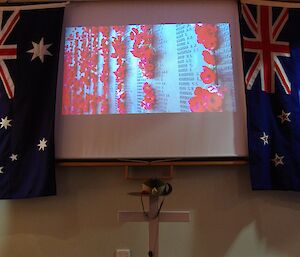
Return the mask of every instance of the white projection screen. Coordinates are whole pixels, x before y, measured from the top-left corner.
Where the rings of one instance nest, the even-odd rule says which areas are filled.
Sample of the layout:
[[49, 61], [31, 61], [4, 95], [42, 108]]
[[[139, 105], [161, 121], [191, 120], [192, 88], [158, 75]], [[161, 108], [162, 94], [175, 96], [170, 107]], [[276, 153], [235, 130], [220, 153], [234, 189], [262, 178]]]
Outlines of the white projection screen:
[[[95, 159], [99, 160], [116, 159], [143, 159], [204, 158], [247, 157], [246, 123], [244, 89], [237, 3], [233, 0], [215, 1], [203, 0], [201, 1], [134, 1], [71, 3], [66, 8], [61, 48], [58, 84], [55, 133], [56, 159]], [[217, 33], [218, 38], [217, 46], [209, 39], [200, 37], [198, 32], [207, 29], [208, 33]], [[127, 50], [118, 47], [117, 40], [123, 38]], [[96, 42], [94, 31], [97, 31], [97, 44], [85, 44], [85, 42]], [[92, 67], [93, 59], [97, 66], [98, 74]], [[140, 49], [145, 46], [142, 56]], [[139, 39], [146, 35], [147, 39]], [[118, 58], [122, 53], [124, 58]], [[85, 77], [88, 71], [90, 77]], [[219, 77], [216, 81], [215, 74]]]

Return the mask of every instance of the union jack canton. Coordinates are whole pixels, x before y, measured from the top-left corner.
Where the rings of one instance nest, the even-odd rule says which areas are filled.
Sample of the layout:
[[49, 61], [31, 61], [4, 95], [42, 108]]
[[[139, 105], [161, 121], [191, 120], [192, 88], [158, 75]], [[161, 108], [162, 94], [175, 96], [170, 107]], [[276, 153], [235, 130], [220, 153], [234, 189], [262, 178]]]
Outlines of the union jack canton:
[[[9, 99], [13, 98], [14, 94], [14, 84], [11, 77], [4, 60], [12, 59], [16, 59], [17, 57], [17, 45], [15, 44], [5, 44], [7, 39], [11, 32], [14, 28], [20, 17], [20, 12], [18, 9], [17, 11], [13, 11], [13, 12], [8, 19], [4, 26], [2, 23], [2, 28], [0, 32], [0, 77], [4, 86], [6, 92]], [[3, 15], [3, 11], [0, 11], [0, 22], [2, 22]]]
[[257, 4], [251, 0], [240, 5], [240, 22], [242, 38], [245, 81], [246, 87], [247, 116], [248, 138], [249, 156], [251, 180], [253, 189], [300, 190], [300, 110], [299, 106], [300, 72], [300, 35], [299, 31], [300, 17], [300, 5], [266, 1], [261, 1]]

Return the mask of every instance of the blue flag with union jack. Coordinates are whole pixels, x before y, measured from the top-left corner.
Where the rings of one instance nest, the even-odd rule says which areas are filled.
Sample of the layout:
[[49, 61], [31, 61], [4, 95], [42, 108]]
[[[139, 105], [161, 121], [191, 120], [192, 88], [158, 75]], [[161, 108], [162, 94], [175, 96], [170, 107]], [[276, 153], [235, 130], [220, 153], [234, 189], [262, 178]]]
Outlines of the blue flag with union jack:
[[0, 7], [0, 199], [24, 198], [51, 195], [55, 194], [54, 151], [54, 128], [55, 96], [60, 40], [64, 8], [64, 4], [51, 4], [47, 5], [17, 6]]
[[251, 179], [253, 189], [295, 190], [300, 191], [300, 110], [299, 106], [300, 78], [300, 35], [299, 31], [300, 17], [300, 5], [265, 1], [259, 1], [265, 5], [242, 3], [240, 7], [240, 21], [242, 38], [247, 109], [248, 142]]

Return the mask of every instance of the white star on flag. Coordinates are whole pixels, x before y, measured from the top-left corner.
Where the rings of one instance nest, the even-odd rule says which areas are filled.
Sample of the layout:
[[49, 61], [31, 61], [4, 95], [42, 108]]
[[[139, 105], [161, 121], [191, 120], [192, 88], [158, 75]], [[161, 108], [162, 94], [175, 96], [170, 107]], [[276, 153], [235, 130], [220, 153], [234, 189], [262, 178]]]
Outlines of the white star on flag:
[[264, 132], [263, 131], [263, 136], [262, 136], [259, 138], [263, 141], [264, 145], [268, 144], [270, 142], [268, 140], [269, 136]]
[[3, 170], [4, 167], [2, 167], [4, 166], [0, 167], [0, 174], [3, 174], [4, 173]]
[[40, 150], [44, 151], [47, 146], [47, 139], [46, 141], [44, 137], [43, 139], [40, 140], [38, 145], [37, 146], [39, 147], [39, 151], [42, 151]]
[[52, 56], [52, 55], [47, 49], [53, 44], [45, 44], [44, 46], [44, 38], [42, 38], [38, 44], [32, 41], [33, 48], [27, 51], [27, 53], [33, 53], [31, 61], [32, 61], [36, 58], [39, 57], [42, 63], [44, 62], [44, 56], [47, 55]]
[[11, 154], [11, 156], [9, 157], [11, 160], [12, 161], [17, 161], [18, 155], [16, 154]]
[[275, 167], [276, 167], [281, 164], [282, 165], [284, 165], [283, 160], [284, 156], [280, 156], [276, 153], [275, 152], [275, 156], [272, 160], [274, 163]]
[[1, 119], [0, 126], [1, 124], [0, 129], [4, 127], [7, 131], [7, 128], [11, 126], [10, 122], [13, 120], [9, 120], [7, 116], [3, 119], [2, 117]]
[[290, 113], [287, 113], [282, 110], [282, 113], [276, 117], [280, 118], [281, 122], [282, 123], [286, 122], [284, 121], [291, 122], [290, 118], [289, 120], [289, 115], [292, 113], [288, 112]]

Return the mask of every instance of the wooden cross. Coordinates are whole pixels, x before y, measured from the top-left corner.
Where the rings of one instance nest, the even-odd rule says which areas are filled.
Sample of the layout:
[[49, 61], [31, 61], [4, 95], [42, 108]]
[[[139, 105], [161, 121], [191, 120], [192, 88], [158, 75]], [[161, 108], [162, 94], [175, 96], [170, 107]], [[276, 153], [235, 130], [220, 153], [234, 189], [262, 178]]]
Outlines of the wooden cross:
[[[159, 196], [148, 195], [149, 199], [149, 211], [145, 213], [143, 212], [118, 211], [118, 220], [122, 222], [148, 222], [149, 234], [149, 253], [151, 252], [150, 256], [155, 257], [159, 257], [159, 222], [190, 222], [190, 213], [187, 211], [161, 211], [158, 215], [159, 209]], [[136, 194], [132, 193], [132, 195], [139, 195], [141, 194]]]

